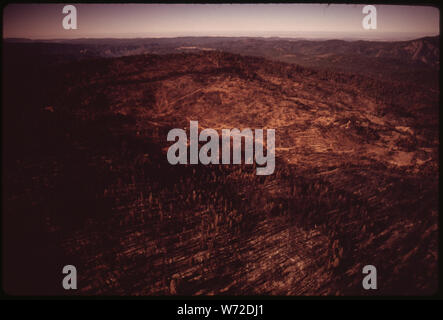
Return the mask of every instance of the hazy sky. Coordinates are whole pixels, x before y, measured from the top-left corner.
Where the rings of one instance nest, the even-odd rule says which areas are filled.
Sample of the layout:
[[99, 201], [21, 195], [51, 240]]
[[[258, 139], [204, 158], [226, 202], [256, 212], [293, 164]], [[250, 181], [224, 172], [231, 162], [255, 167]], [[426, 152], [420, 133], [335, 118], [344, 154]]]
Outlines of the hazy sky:
[[362, 21], [364, 15], [362, 11], [363, 5], [289, 4], [76, 4], [78, 30], [65, 30], [62, 26], [64, 4], [11, 4], [4, 8], [3, 38], [18, 37], [36, 39], [67, 38], [83, 38], [116, 37], [114, 38], [145, 37], [201, 36], [240, 36], [325, 37], [339, 38], [350, 36], [365, 38], [409, 38], [439, 34], [439, 9], [432, 7], [414, 6], [377, 5], [377, 30], [363, 30]]

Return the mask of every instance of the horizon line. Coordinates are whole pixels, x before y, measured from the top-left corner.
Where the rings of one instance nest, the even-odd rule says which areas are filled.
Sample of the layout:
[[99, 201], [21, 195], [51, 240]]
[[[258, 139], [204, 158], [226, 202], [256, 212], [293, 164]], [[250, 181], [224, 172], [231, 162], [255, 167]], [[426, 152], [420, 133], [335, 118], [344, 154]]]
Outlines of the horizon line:
[[[14, 40], [41, 41], [65, 41], [88, 40], [130, 40], [153, 39], [168, 39], [191, 38], [259, 38], [268, 39], [273, 38], [301, 40], [341, 40], [350, 39], [368, 41], [408, 41], [431, 37], [439, 37], [440, 33], [433, 34], [411, 35], [408, 40], [402, 39], [387, 39], [374, 34], [366, 37], [357, 36], [357, 33], [348, 33], [338, 37], [319, 36], [317, 37], [299, 35], [295, 36], [275, 35], [185, 35], [163, 36], [127, 36], [129, 37], [121, 36], [88, 36], [73, 38], [63, 38], [41, 37], [37, 38], [29, 37], [2, 37], [3, 41]], [[392, 36], [396, 34], [400, 35], [411, 34], [408, 32], [392, 32]]]

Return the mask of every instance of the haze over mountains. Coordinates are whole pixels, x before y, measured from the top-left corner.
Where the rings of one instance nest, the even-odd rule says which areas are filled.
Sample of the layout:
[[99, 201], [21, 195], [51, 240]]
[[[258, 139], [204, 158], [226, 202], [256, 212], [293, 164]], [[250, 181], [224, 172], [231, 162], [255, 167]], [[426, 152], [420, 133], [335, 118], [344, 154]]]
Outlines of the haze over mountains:
[[[5, 233], [7, 239], [5, 272], [11, 275], [6, 284], [11, 292], [60, 292], [58, 266], [68, 260], [79, 269], [80, 294], [155, 295], [235, 295], [254, 294], [293, 295], [371, 295], [361, 287], [363, 265], [376, 265], [380, 276], [378, 294], [431, 294], [437, 287], [439, 126], [439, 37], [400, 42], [326, 41], [247, 38], [209, 38], [71, 40], [67, 41], [29, 42], [7, 40], [4, 44], [4, 139]], [[171, 165], [166, 161], [167, 133], [171, 128], [186, 128], [193, 119], [203, 128], [274, 128], [276, 132], [276, 173], [264, 177], [256, 176], [254, 165]], [[25, 271], [31, 260], [43, 276], [35, 283]]]

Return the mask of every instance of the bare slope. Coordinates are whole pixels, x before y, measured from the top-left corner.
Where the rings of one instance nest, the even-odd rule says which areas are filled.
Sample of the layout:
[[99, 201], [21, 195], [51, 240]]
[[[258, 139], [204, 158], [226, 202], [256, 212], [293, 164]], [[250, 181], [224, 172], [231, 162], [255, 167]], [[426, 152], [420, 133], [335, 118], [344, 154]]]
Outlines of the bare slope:
[[[64, 258], [74, 262], [80, 271], [81, 294], [367, 294], [361, 289], [362, 265], [376, 264], [380, 275], [378, 293], [429, 293], [435, 290], [437, 269], [438, 92], [424, 87], [329, 72], [320, 72], [293, 65], [218, 52], [206, 52], [197, 54], [147, 55], [77, 62], [50, 70], [52, 90], [58, 94], [39, 92], [38, 99], [29, 99], [33, 115], [18, 126], [8, 127], [8, 134], [24, 132], [22, 148], [12, 149], [7, 159], [7, 208], [16, 215], [12, 223], [20, 224], [20, 216], [33, 211], [34, 225]], [[276, 128], [277, 165], [275, 174], [267, 177], [256, 176], [253, 166], [172, 166], [166, 162], [166, 134], [172, 128], [186, 127], [190, 120], [198, 120], [201, 128]], [[8, 108], [12, 108], [20, 92], [10, 89]], [[21, 150], [31, 146], [38, 151], [23, 155]], [[21, 118], [15, 108], [10, 117]]]

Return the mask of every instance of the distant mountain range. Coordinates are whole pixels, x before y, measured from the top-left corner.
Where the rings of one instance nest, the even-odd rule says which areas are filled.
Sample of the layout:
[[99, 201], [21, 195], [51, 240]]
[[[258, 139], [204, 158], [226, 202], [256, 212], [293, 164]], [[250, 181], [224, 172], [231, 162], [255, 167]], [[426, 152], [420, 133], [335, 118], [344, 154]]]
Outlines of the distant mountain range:
[[439, 36], [435, 36], [406, 41], [398, 41], [394, 42], [380, 41], [305, 40], [286, 38], [223, 37], [190, 37], [168, 38], [102, 39], [40, 40], [18, 39], [4, 39], [5, 47], [21, 53], [25, 51], [34, 55], [50, 56], [55, 60], [74, 60], [98, 57], [116, 57], [143, 54], [168, 54], [181, 52], [185, 53], [201, 51], [220, 51], [250, 56], [264, 57], [271, 60], [297, 64], [307, 67], [360, 74], [380, 79], [387, 79], [401, 81], [407, 80], [433, 86], [438, 86], [438, 73], [440, 62]]
[[191, 37], [169, 38], [103, 39], [41, 40], [34, 40], [19, 38], [11, 38], [3, 40], [8, 43], [43, 43], [79, 45], [85, 47], [77, 53], [84, 54], [91, 51], [102, 56], [120, 56], [144, 53], [166, 53], [166, 51], [183, 50], [203, 50], [207, 49], [264, 56], [273, 55], [282, 58], [292, 55], [310, 56], [339, 55], [362, 55], [367, 57], [388, 58], [420, 62], [434, 66], [439, 65], [439, 36], [435, 36], [406, 41], [389, 42], [383, 41], [374, 41], [316, 40], [302, 40], [286, 38], [214, 37]]

